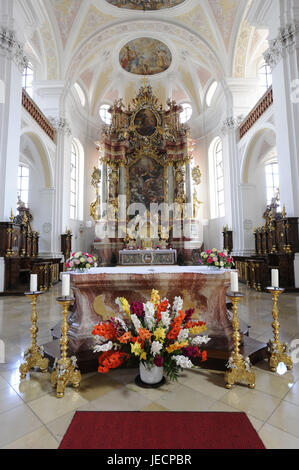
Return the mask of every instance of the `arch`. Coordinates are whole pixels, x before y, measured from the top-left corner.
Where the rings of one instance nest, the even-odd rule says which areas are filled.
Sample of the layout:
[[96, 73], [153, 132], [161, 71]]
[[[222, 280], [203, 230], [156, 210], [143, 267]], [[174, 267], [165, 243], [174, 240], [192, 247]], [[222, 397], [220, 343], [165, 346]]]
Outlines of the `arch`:
[[271, 123], [267, 123], [252, 136], [247, 145], [244, 151], [244, 155], [241, 162], [241, 180], [242, 184], [248, 184], [250, 181], [250, 168], [255, 167], [261, 155], [262, 147], [263, 143], [268, 143], [267, 153], [276, 146], [276, 132], [274, 127]]
[[35, 155], [39, 157], [39, 161], [40, 162], [36, 161], [37, 164], [40, 163], [43, 169], [44, 187], [48, 189], [53, 187], [54, 183], [53, 170], [52, 166], [49, 152], [42, 139], [38, 134], [28, 127], [24, 127], [21, 132], [21, 148], [22, 146], [22, 142], [26, 140], [23, 139], [29, 139], [35, 151]]

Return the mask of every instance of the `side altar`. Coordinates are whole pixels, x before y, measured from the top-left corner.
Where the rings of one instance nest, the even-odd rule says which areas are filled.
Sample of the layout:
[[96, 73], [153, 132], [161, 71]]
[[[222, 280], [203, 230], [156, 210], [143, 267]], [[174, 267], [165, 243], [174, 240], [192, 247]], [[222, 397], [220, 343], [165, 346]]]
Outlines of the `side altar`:
[[[211, 339], [205, 347], [208, 351], [209, 367], [214, 360], [217, 367], [224, 368], [233, 348], [233, 333], [232, 318], [226, 303], [226, 291], [230, 284], [230, 270], [212, 269], [208, 267], [184, 266], [146, 266], [122, 267], [118, 266], [114, 268], [93, 268], [84, 274], [70, 273], [73, 293], [76, 300], [74, 309], [69, 317], [69, 347], [72, 354], [76, 355], [81, 371], [95, 370], [97, 366], [97, 356], [93, 352], [94, 339], [91, 333], [95, 325], [118, 314], [118, 308], [115, 302], [116, 297], [126, 297], [130, 303], [136, 301], [145, 302], [149, 299], [153, 288], [159, 290], [162, 297], [167, 297], [171, 304], [176, 296], [181, 296], [184, 300], [184, 309], [194, 308], [198, 317], [207, 323], [207, 333]], [[242, 335], [242, 341], [245, 355], [250, 357], [253, 363], [264, 358], [266, 345]], [[48, 358], [54, 358], [59, 350], [59, 339], [50, 343], [44, 345], [45, 353]], [[60, 325], [54, 329], [54, 336], [59, 337]], [[247, 327], [242, 327], [243, 333], [247, 333]]]
[[90, 206], [90, 214], [94, 220], [96, 237], [92, 249], [102, 266], [112, 265], [111, 260], [119, 259], [119, 251], [132, 244], [135, 247], [156, 249], [157, 245], [172, 246], [183, 259], [185, 264], [192, 264], [192, 253], [194, 249], [202, 249], [203, 230], [199, 215], [200, 202], [198, 198], [198, 190], [201, 180], [200, 168], [194, 164], [192, 152], [195, 144], [190, 138], [188, 127], [180, 122], [181, 106], [169, 100], [165, 109], [155, 96], [150, 85], [144, 85], [139, 90], [138, 94], [126, 108], [121, 99], [117, 100], [110, 109], [111, 117], [111, 125], [105, 127], [101, 139], [97, 144], [100, 155], [100, 163], [98, 168], [94, 168], [92, 183], [96, 192], [96, 198]]

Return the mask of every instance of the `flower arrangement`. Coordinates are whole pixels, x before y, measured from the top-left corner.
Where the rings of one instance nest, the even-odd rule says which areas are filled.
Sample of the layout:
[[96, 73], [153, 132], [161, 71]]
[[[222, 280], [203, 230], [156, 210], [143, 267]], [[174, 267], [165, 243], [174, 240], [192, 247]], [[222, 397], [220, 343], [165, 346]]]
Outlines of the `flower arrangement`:
[[158, 292], [153, 289], [150, 301], [146, 303], [134, 302], [130, 304], [125, 298], [117, 298], [116, 303], [120, 310], [120, 315], [116, 316], [108, 321], [99, 323], [92, 332], [96, 341], [94, 352], [100, 352], [98, 373], [107, 373], [110, 369], [117, 368], [133, 356], [149, 370], [154, 366], [163, 367], [166, 374], [171, 380], [177, 380], [178, 374], [181, 369], [194, 367], [193, 360], [204, 361], [208, 358], [206, 351], [201, 351], [199, 347], [210, 340], [207, 336], [200, 335], [208, 329], [203, 321], [193, 321], [194, 308], [183, 312], [183, 300], [179, 297], [175, 297], [172, 307], [166, 298], [161, 299]]
[[79, 270], [83, 271], [83, 270], [92, 268], [93, 267], [97, 267], [97, 258], [90, 254], [86, 252], [78, 251], [79, 252], [74, 252], [69, 260], [67, 260], [66, 264], [66, 268], [70, 270]]
[[220, 251], [215, 248], [211, 249], [213, 250], [207, 250], [201, 253], [200, 258], [200, 264], [210, 266], [214, 266], [220, 268], [226, 268], [231, 269], [234, 265], [234, 261], [232, 257], [230, 256], [226, 250]]

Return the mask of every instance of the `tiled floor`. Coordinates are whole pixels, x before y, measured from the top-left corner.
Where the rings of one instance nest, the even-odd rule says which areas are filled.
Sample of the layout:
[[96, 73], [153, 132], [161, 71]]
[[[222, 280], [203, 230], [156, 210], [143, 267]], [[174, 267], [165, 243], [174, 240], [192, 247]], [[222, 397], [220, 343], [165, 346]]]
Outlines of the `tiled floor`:
[[[147, 390], [138, 388], [134, 382], [137, 370], [115, 370], [104, 376], [95, 373], [84, 375], [79, 393], [68, 388], [64, 399], [57, 399], [50, 384], [50, 375], [33, 372], [24, 381], [20, 381], [18, 369], [22, 359], [22, 352], [30, 343], [30, 316], [31, 310], [29, 302], [23, 297], [0, 297], [0, 339], [5, 342], [6, 363], [0, 365], [0, 448], [57, 448], [72, 419], [75, 410], [128, 410], [165, 411], [169, 410], [192, 411], [242, 411], [246, 412], [267, 448], [299, 448], [299, 355], [293, 371], [280, 376], [269, 371], [267, 362], [257, 364], [254, 368], [256, 375], [256, 390], [249, 390], [246, 386], [238, 385], [229, 391], [224, 388], [223, 373], [203, 370], [184, 372], [177, 383], [168, 383], [158, 390]], [[243, 290], [247, 294], [240, 306], [240, 317], [251, 325], [250, 335], [254, 338], [267, 342], [272, 336], [272, 307], [271, 296], [265, 293], [257, 293]], [[281, 340], [290, 342], [299, 337], [299, 295], [287, 293], [280, 297]], [[40, 298], [38, 305], [39, 323], [39, 345], [50, 340], [50, 328], [55, 325], [61, 316], [60, 311], [55, 299], [59, 292], [58, 286]]]

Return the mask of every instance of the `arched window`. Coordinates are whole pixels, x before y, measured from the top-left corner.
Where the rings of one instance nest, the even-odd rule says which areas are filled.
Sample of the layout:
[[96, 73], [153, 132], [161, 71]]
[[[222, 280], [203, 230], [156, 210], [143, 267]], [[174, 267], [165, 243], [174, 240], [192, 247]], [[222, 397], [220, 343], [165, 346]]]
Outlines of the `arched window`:
[[86, 103], [86, 98], [84, 93], [81, 87], [77, 82], [76, 84], [75, 82], [74, 87], [77, 93], [81, 103], [82, 107], [84, 107]]
[[192, 106], [188, 103], [182, 103], [181, 105], [183, 109], [182, 113], [180, 115], [180, 123], [183, 124], [189, 121], [191, 118], [193, 111]]
[[105, 104], [100, 107], [99, 113], [102, 120], [106, 125], [110, 125], [112, 122], [112, 118], [110, 113], [108, 112], [111, 106], [107, 104]]
[[272, 75], [271, 68], [265, 63], [263, 63], [259, 68], [258, 73], [259, 81], [259, 85], [261, 96], [265, 93], [272, 84]]
[[225, 203], [224, 180], [224, 175], [223, 152], [223, 144], [221, 138], [217, 137], [211, 144], [209, 151], [209, 158], [210, 180], [210, 191], [211, 213], [211, 219], [225, 217]]
[[279, 188], [279, 171], [278, 162], [276, 161], [272, 161], [265, 164], [266, 187], [267, 201], [267, 205], [271, 204], [272, 200], [276, 195]]
[[216, 81], [214, 81], [210, 86], [206, 95], [206, 103], [209, 108], [211, 104], [218, 86], [218, 82]]
[[79, 159], [79, 155], [78, 148], [73, 140], [72, 146], [71, 157], [71, 162], [70, 185], [70, 219], [77, 219], [78, 209], [78, 181]]
[[30, 175], [29, 168], [23, 164], [20, 164], [18, 168], [18, 180], [17, 191], [17, 195], [26, 206], [28, 206], [29, 192], [29, 177]]
[[70, 168], [70, 201], [69, 205], [70, 209], [70, 219], [79, 220], [83, 220], [83, 201], [84, 179], [84, 151], [82, 146], [79, 140], [74, 139], [72, 143], [71, 155]]
[[30, 96], [32, 97], [33, 92], [32, 83], [34, 78], [34, 74], [32, 65], [30, 62], [24, 70], [23, 75], [23, 81], [22, 85], [23, 87], [29, 95]]

